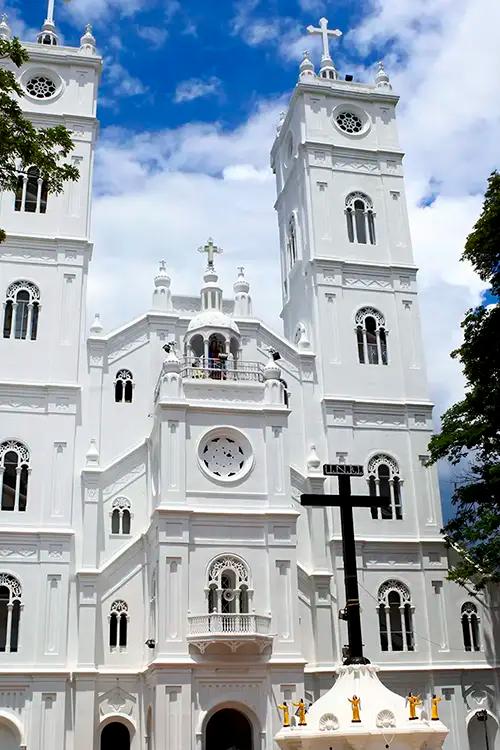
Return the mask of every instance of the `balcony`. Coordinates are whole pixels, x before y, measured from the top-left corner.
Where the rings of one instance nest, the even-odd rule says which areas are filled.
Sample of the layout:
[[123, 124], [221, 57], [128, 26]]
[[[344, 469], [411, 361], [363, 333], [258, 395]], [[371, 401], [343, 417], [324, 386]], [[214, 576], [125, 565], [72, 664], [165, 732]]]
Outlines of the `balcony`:
[[272, 643], [273, 636], [270, 632], [271, 618], [267, 616], [254, 614], [218, 613], [200, 615], [193, 615], [188, 617], [188, 642], [194, 644], [203, 655], [209, 645], [221, 644], [227, 647], [234, 653], [241, 647], [247, 644], [255, 646], [262, 653], [266, 647]]
[[239, 361], [235, 361], [229, 358], [224, 358], [184, 357], [182, 363], [181, 376], [185, 379], [192, 379], [196, 380], [207, 379], [215, 381], [264, 382], [263, 371], [263, 366], [260, 362]]

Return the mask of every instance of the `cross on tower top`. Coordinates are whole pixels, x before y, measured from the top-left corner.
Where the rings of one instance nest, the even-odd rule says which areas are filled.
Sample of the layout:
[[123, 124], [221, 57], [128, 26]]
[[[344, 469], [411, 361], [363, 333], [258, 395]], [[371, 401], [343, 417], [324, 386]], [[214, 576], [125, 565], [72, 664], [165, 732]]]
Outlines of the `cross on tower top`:
[[340, 37], [343, 33], [338, 29], [328, 29], [328, 19], [322, 17], [319, 21], [319, 28], [311, 25], [307, 26], [307, 31], [311, 34], [321, 35], [323, 51], [322, 54], [322, 62], [331, 60], [329, 48], [329, 37]]
[[207, 267], [213, 270], [214, 264], [214, 258], [215, 254], [222, 254], [224, 250], [215, 245], [212, 238], [208, 238], [208, 240], [206, 244], [198, 248], [198, 252], [207, 254]]

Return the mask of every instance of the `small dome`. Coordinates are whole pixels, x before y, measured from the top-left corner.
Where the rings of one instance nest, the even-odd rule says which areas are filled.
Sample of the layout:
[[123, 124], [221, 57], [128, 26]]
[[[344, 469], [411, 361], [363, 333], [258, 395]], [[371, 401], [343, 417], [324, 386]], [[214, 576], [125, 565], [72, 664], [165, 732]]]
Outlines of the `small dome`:
[[229, 329], [238, 335], [240, 334], [239, 329], [235, 321], [231, 319], [228, 315], [216, 309], [209, 309], [203, 311], [192, 318], [188, 326], [188, 333], [198, 329], [206, 328], [223, 329]]

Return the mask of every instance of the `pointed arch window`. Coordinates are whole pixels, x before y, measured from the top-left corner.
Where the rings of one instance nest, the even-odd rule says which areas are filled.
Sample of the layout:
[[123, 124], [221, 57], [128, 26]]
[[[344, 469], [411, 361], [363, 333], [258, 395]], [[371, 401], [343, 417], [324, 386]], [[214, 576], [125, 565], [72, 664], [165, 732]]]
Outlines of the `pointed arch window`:
[[116, 600], [111, 604], [109, 619], [109, 643], [111, 651], [118, 650], [124, 650], [127, 645], [127, 634], [129, 617], [128, 612], [128, 606], [126, 602], [122, 600]]
[[240, 614], [249, 612], [250, 601], [252, 593], [249, 584], [250, 579], [248, 566], [242, 559], [229, 555], [219, 557], [211, 563], [208, 572], [207, 592], [208, 608], [209, 614]]
[[347, 196], [345, 203], [345, 210], [347, 225], [348, 240], [352, 243], [369, 244], [376, 245], [375, 224], [375, 214], [371, 199], [363, 193], [359, 192], [353, 192]]
[[129, 535], [131, 531], [131, 504], [127, 497], [117, 497], [112, 501], [111, 524], [111, 534]]
[[7, 290], [4, 308], [4, 319], [3, 334], [4, 338], [28, 339], [35, 340], [37, 336], [40, 307], [40, 291], [34, 283], [26, 280], [20, 280], [10, 284]]
[[413, 610], [410, 592], [406, 585], [397, 580], [389, 580], [380, 587], [378, 593], [378, 609], [381, 649], [383, 651], [415, 651], [413, 627]]
[[390, 456], [383, 454], [378, 454], [371, 459], [368, 464], [368, 476], [369, 492], [370, 496], [385, 498], [389, 503], [387, 507], [371, 507], [371, 514], [373, 519], [387, 519], [402, 520], [403, 516], [402, 509], [402, 485], [403, 481], [400, 477], [399, 468], [397, 462]]
[[18, 175], [15, 196], [15, 211], [22, 211], [36, 213], [46, 213], [47, 208], [48, 190], [48, 185], [47, 181], [41, 177], [38, 167], [33, 166], [28, 168], [27, 172]]
[[133, 391], [134, 385], [133, 376], [130, 370], [126, 369], [118, 371], [114, 382], [115, 388], [115, 401], [118, 403], [131, 403], [133, 399]]
[[14, 576], [2, 573], [0, 575], [0, 652], [13, 653], [18, 651], [19, 641], [19, 635], [20, 617], [22, 606], [21, 598], [22, 594], [21, 586], [19, 582]]
[[296, 262], [298, 257], [297, 246], [297, 234], [295, 218], [296, 217], [292, 216], [289, 221], [288, 225], [287, 246], [287, 254], [288, 270], [292, 269]]
[[480, 631], [479, 627], [480, 619], [478, 613], [477, 606], [471, 602], [465, 602], [461, 608], [461, 621], [463, 636], [464, 647], [465, 651], [481, 651], [480, 638]]
[[9, 440], [0, 444], [0, 487], [1, 501], [0, 510], [5, 511], [25, 511], [27, 504], [28, 486], [29, 476], [31, 472], [30, 465], [30, 456], [28, 448], [19, 441]]
[[362, 364], [388, 365], [387, 331], [384, 316], [376, 309], [372, 307], [363, 307], [357, 313], [355, 319], [358, 354], [359, 362]]

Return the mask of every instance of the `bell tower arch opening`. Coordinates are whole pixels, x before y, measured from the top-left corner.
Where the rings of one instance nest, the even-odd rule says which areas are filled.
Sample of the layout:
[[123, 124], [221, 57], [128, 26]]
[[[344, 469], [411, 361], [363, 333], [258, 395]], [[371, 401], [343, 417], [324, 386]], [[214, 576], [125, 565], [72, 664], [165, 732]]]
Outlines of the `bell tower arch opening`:
[[234, 708], [221, 708], [210, 717], [206, 725], [204, 750], [254, 750], [252, 725], [248, 718], [240, 711]]
[[130, 731], [126, 725], [118, 721], [114, 721], [104, 726], [101, 732], [100, 750], [130, 750], [130, 745], [131, 741], [130, 736]]

